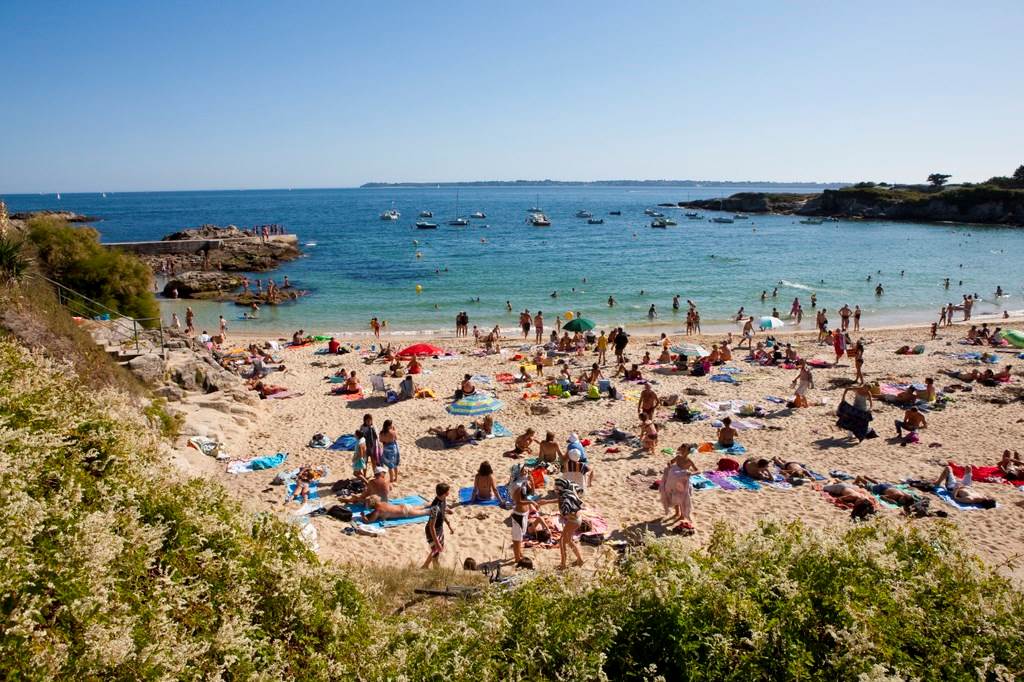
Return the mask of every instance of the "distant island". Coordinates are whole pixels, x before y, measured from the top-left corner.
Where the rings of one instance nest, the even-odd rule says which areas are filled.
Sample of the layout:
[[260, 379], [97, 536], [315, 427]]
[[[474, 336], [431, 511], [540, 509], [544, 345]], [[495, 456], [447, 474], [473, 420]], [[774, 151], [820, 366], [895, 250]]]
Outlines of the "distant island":
[[787, 182], [759, 181], [656, 180], [609, 180], [587, 181], [533, 180], [516, 180], [510, 181], [489, 180], [485, 181], [451, 182], [366, 182], [359, 188], [445, 188], [468, 187], [631, 187], [639, 186], [654, 187], [701, 187], [705, 186], [718, 187], [793, 187], [813, 189], [833, 189], [847, 186], [851, 183]]

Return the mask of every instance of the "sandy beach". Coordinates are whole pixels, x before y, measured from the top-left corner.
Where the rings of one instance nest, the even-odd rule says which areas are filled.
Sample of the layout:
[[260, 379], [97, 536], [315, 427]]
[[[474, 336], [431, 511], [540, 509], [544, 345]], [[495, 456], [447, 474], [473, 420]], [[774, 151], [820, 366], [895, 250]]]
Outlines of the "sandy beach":
[[[833, 469], [895, 483], [909, 477], [935, 479], [946, 462], [993, 466], [1005, 448], [1020, 449], [1024, 428], [1019, 369], [1010, 383], [989, 388], [973, 383], [971, 393], [954, 392], [946, 409], [930, 411], [919, 442], [901, 448], [892, 438], [903, 409], [876, 401], [873, 425], [880, 437], [859, 443], [834, 424], [843, 388], [832, 388], [832, 379], [853, 379], [853, 359], [843, 358], [837, 367], [815, 369], [809, 409], [791, 409], [765, 400], [768, 395], [790, 399], [796, 371], [747, 363], [747, 350], [734, 351], [735, 384], [678, 374], [666, 368], [644, 367], [644, 374], [660, 397], [676, 394], [711, 418], [688, 424], [672, 421], [670, 406], [658, 409], [659, 444], [653, 456], [625, 444], [615, 453], [594, 442], [586, 449], [595, 477], [585, 496], [586, 513], [606, 519], [609, 539], [628, 539], [645, 530], [660, 536], [670, 529], [652, 481], [659, 478], [669, 457], [661, 449], [715, 440], [714, 413], [705, 403], [739, 399], [765, 408], [766, 416], [753, 421], [762, 427], [741, 431], [738, 440], [751, 456], [795, 460], [827, 476]], [[491, 377], [491, 383], [477, 382], [478, 389], [492, 392], [505, 403], [495, 419], [516, 435], [533, 426], [540, 437], [551, 430], [563, 448], [571, 431], [595, 442], [594, 432], [612, 425], [636, 433], [638, 385], [613, 379], [624, 400], [524, 398], [524, 394], [545, 393], [544, 384], [504, 384], [493, 380], [500, 373], [517, 373], [519, 363], [475, 348], [472, 339], [430, 339], [458, 356], [423, 360], [425, 373], [416, 377], [417, 388], [429, 388], [438, 396], [387, 404], [382, 394], [371, 395], [369, 375], [386, 370], [385, 362], [366, 363], [359, 353], [332, 356], [315, 354], [325, 343], [281, 351], [287, 370], [270, 374], [268, 381], [303, 395], [288, 399], [260, 401], [260, 426], [248, 432], [222, 436], [233, 458], [288, 452], [284, 470], [321, 463], [331, 470], [320, 486], [321, 502], [333, 505], [330, 482], [351, 476], [351, 452], [308, 448], [311, 436], [321, 432], [333, 439], [357, 429], [364, 414], [371, 414], [378, 429], [385, 419], [394, 419], [401, 447], [400, 475], [391, 496], [419, 495], [430, 500], [436, 482], [448, 482], [453, 490], [470, 485], [481, 461], [492, 463], [499, 484], [506, 482], [512, 461], [501, 455], [513, 445], [513, 437], [493, 438], [449, 450], [427, 432], [429, 427], [469, 423], [470, 418], [450, 416], [445, 409], [463, 374]], [[680, 541], [699, 546], [717, 521], [748, 529], [762, 519], [799, 520], [818, 528], [847, 528], [851, 514], [828, 502], [812, 484], [787, 488], [764, 486], [759, 490], [696, 490], [693, 499], [695, 534]], [[927, 327], [888, 328], [851, 334], [866, 344], [864, 373], [868, 382], [919, 382], [933, 376], [940, 390], [956, 382], [939, 371], [977, 368], [978, 362], [956, 358], [957, 354], [983, 349], [959, 344], [968, 326], [957, 324], [930, 341]], [[1024, 570], [1009, 563], [1024, 550], [1024, 492], [1006, 484], [976, 483], [978, 489], [998, 500], [997, 509], [960, 511], [931, 496], [932, 509], [944, 509], [982, 559], [1019, 579]], [[348, 525], [325, 515], [313, 517], [322, 556], [345, 563], [403, 566], [421, 563], [426, 555], [423, 523], [389, 528], [378, 538], [344, 533]], [[455, 567], [471, 556], [479, 563], [512, 558], [507, 511], [497, 507], [455, 506], [449, 516], [456, 532], [449, 535], [441, 564]], [[195, 469], [215, 478], [248, 506], [289, 517], [298, 505], [285, 506], [283, 487], [270, 485], [278, 469], [236, 475], [194, 449], [182, 450]], [[350, 401], [332, 394], [326, 378], [342, 369], [356, 370], [365, 389], [366, 399]], [[779, 341], [792, 342], [802, 357], [835, 360], [831, 346], [817, 345], [814, 333], [780, 331]], [[631, 336], [626, 356], [638, 362], [646, 350], [658, 357], [657, 337]], [[539, 568], [557, 566], [558, 548], [527, 548], [526, 553]], [[722, 452], [698, 453], [696, 462], [701, 471], [715, 469]], [[596, 359], [591, 351], [569, 360], [575, 377]], [[671, 339], [710, 345], [725, 336], [717, 333]], [[999, 349], [997, 369], [1016, 361], [1016, 349]], [[896, 355], [899, 346], [925, 344], [923, 355]], [[520, 333], [502, 344], [513, 354], [526, 345]], [[369, 337], [345, 341], [366, 350], [375, 340]], [[599, 549], [581, 547], [590, 569]], [[878, 513], [898, 518], [900, 511], [884, 508]], [[396, 350], [414, 340], [393, 338]], [[602, 369], [608, 377], [616, 368], [611, 363]], [[395, 388], [400, 380], [388, 377], [387, 386]], [[232, 346], [249, 340], [231, 336]], [[928, 518], [905, 523], [933, 523]]]

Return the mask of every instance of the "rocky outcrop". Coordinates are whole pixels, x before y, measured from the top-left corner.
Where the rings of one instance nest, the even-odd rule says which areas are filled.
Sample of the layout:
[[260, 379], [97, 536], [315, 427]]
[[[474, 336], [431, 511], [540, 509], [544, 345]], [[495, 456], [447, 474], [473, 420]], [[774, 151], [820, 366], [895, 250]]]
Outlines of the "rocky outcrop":
[[244, 279], [239, 275], [216, 271], [190, 271], [183, 273], [168, 281], [163, 290], [163, 296], [170, 298], [176, 298], [217, 299], [222, 298], [240, 287]]
[[9, 216], [10, 220], [26, 221], [38, 217], [47, 217], [59, 219], [71, 223], [86, 223], [97, 222], [103, 219], [98, 217], [79, 214], [71, 211], [63, 210], [41, 210], [35, 211], [14, 213]]
[[[302, 256], [296, 235], [273, 235], [264, 240], [257, 236], [253, 236], [234, 226], [221, 227], [212, 225], [204, 225], [197, 228], [191, 228], [167, 235], [159, 242], [119, 245], [123, 248], [129, 248], [159, 273], [166, 266], [172, 267], [174, 272], [209, 270], [218, 270], [230, 272], [263, 272], [275, 269], [283, 262], [294, 260]], [[173, 247], [159, 248], [162, 242], [187, 242]]]
[[223, 227], [210, 224], [205, 224], [195, 228], [190, 228], [169, 234], [163, 237], [161, 241], [170, 241], [204, 239], [225, 239], [244, 238], [253, 236], [244, 232], [234, 225], [230, 225]]
[[889, 190], [874, 188], [859, 189], [827, 190], [804, 205], [797, 213], [807, 215], [932, 222], [952, 222], [1015, 225], [1024, 225], [1024, 191], [994, 188], [983, 186], [932, 192]]
[[792, 213], [803, 207], [805, 203], [819, 195], [807, 194], [784, 194], [749, 192], [742, 192], [723, 198], [706, 199], [683, 202], [679, 202], [679, 207], [750, 213]]

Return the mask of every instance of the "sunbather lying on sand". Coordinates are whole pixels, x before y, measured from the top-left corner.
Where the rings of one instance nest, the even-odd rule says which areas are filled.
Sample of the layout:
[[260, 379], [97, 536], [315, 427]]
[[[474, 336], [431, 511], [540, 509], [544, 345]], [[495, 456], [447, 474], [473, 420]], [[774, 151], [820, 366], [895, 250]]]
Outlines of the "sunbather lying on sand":
[[428, 514], [430, 505], [415, 505], [404, 504], [398, 505], [382, 501], [378, 495], [371, 495], [365, 499], [365, 505], [371, 511], [362, 513], [362, 521], [370, 523], [390, 519], [411, 518]]
[[815, 476], [803, 464], [793, 461], [785, 461], [776, 455], [772, 461], [779, 468], [780, 472], [786, 480], [792, 483], [796, 480], [813, 480]]
[[261, 381], [256, 381], [251, 387], [259, 394], [262, 399], [272, 395], [285, 392], [289, 389], [285, 388], [287, 387], [265, 384]]
[[770, 470], [770, 464], [769, 460], [763, 458], [757, 459], [750, 457], [743, 462], [740, 468], [740, 472], [755, 480], [772, 481], [774, 477]]
[[898, 488], [893, 484], [878, 481], [870, 477], [864, 476], [859, 476], [855, 478], [854, 483], [864, 488], [870, 492], [893, 504], [904, 507], [914, 504], [920, 497], [913, 493]]
[[970, 487], [972, 478], [972, 469], [968, 467], [962, 480], [958, 479], [950, 467], [946, 465], [934, 485], [946, 488], [954, 500], [962, 504], [975, 505], [985, 508], [992, 508], [996, 506], [996, 500], [976, 492]]
[[466, 443], [470, 441], [471, 437], [464, 425], [460, 425], [441, 427], [432, 427], [427, 430], [429, 434], [438, 436], [448, 445], [452, 445]]

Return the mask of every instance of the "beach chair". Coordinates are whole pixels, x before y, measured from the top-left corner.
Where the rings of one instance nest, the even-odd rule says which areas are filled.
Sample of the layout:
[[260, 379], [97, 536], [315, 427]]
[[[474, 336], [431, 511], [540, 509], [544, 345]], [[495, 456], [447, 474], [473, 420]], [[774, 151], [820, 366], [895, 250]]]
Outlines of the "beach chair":
[[386, 394], [387, 392], [387, 388], [385, 384], [383, 375], [372, 375], [370, 376], [372, 391], [371, 395], [378, 393], [378, 392]]

